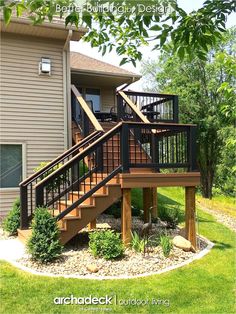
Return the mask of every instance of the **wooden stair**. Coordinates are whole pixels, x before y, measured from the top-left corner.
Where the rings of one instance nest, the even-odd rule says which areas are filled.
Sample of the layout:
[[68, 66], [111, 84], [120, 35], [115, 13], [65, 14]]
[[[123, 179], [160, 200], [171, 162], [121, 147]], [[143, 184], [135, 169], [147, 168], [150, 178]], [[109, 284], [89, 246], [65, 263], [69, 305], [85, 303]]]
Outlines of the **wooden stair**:
[[[84, 228], [100, 214], [104, 211], [121, 197], [121, 187], [119, 183], [119, 177], [117, 176], [111, 180], [90, 197], [73, 210], [61, 220], [58, 223], [60, 231], [60, 240], [62, 244], [65, 244], [77, 234], [80, 230]], [[85, 191], [84, 189], [84, 185], [80, 188], [83, 190], [71, 192], [69, 196], [69, 200], [65, 201], [58, 201], [56, 209], [51, 210], [51, 212], [55, 217], [62, 211], [67, 208], [67, 206], [78, 200], [78, 197], [84, 195], [84, 193], [89, 191], [91, 184], [87, 182], [85, 185]], [[26, 243], [32, 232], [30, 228], [26, 230], [18, 230], [18, 238], [24, 243]], [[100, 174], [97, 180], [101, 180], [102, 177], [106, 178], [106, 174]], [[95, 181], [92, 186], [96, 185]]]
[[[119, 180], [119, 175], [117, 175], [107, 183], [96, 191], [93, 195], [89, 197], [83, 202], [60, 220], [58, 223], [60, 230], [60, 240], [62, 244], [66, 243], [76, 235], [80, 230], [84, 228], [100, 214], [120, 198], [122, 194], [121, 186]], [[93, 177], [91, 182], [89, 177], [80, 186], [79, 191], [70, 192], [67, 200], [62, 200], [58, 201], [55, 208], [51, 210], [52, 214], [56, 216], [71, 205], [83, 195], [88, 192], [100, 182], [101, 180], [106, 178], [109, 173], [120, 165], [120, 140], [119, 136], [114, 136], [113, 138], [107, 141], [103, 148], [104, 153], [103, 166], [103, 173], [97, 174], [95, 179]], [[145, 152], [139, 144], [135, 142], [131, 135], [130, 140], [130, 159], [132, 163], [137, 162], [142, 162], [142, 160], [147, 160], [147, 156]], [[31, 236], [31, 229], [26, 230], [18, 230], [19, 239], [25, 242]], [[109, 131], [117, 124], [112, 122], [103, 122], [101, 124], [105, 132]], [[74, 124], [74, 140], [78, 142], [82, 139]], [[131, 169], [131, 172], [143, 172], [141, 173], [153, 172], [149, 169]], [[134, 160], [134, 152], [136, 152], [136, 160]]]
[[[100, 191], [92, 195], [90, 198], [91, 205], [84, 202], [72, 211], [70, 215], [66, 215], [62, 220], [61, 225], [61, 229], [60, 227], [61, 233], [60, 237], [61, 239], [61, 243], [64, 244], [68, 242], [72, 238], [82, 229], [87, 226], [87, 224], [97, 218], [97, 216], [103, 212], [121, 197], [121, 187], [119, 183], [111, 183], [109, 182], [105, 185], [104, 192]], [[78, 199], [78, 192], [73, 192], [73, 201]], [[58, 207], [66, 205], [60, 202], [58, 205]], [[82, 190], [79, 194], [83, 195]], [[72, 195], [69, 197], [72, 198]]]

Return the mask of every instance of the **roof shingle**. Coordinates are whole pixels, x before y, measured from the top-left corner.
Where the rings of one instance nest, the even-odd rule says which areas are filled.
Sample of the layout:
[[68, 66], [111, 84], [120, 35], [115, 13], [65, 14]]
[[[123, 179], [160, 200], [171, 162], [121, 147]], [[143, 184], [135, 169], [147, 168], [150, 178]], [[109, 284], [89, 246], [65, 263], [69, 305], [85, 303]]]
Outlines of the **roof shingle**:
[[71, 51], [70, 56], [71, 69], [76, 70], [80, 72], [96, 72], [120, 76], [125, 76], [139, 78], [141, 77], [141, 75], [126, 70], [121, 68], [102, 61], [92, 58], [80, 53], [76, 52], [72, 52]]

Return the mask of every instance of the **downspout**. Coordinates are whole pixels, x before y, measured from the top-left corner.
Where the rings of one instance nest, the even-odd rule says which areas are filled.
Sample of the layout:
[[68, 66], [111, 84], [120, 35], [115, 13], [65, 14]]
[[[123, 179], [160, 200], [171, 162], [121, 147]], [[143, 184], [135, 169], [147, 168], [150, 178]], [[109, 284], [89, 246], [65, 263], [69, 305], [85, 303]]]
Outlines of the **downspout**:
[[70, 53], [69, 46], [73, 31], [69, 29], [68, 34], [66, 40], [64, 44], [62, 53], [63, 57], [63, 84], [64, 106], [64, 145], [65, 149], [67, 149], [72, 146], [71, 122], [71, 91], [70, 93], [71, 88], [70, 67]]

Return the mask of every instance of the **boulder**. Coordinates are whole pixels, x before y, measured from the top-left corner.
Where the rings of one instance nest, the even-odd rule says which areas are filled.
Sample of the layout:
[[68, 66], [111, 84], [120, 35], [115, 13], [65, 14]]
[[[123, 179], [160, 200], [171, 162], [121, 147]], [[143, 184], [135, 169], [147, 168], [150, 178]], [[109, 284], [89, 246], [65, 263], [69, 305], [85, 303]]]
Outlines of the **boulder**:
[[191, 242], [187, 240], [183, 237], [179, 235], [173, 238], [173, 245], [177, 247], [178, 248], [183, 249], [185, 251], [190, 251], [192, 247]]
[[92, 273], [94, 273], [98, 272], [99, 269], [96, 264], [90, 264], [86, 266], [87, 270]]

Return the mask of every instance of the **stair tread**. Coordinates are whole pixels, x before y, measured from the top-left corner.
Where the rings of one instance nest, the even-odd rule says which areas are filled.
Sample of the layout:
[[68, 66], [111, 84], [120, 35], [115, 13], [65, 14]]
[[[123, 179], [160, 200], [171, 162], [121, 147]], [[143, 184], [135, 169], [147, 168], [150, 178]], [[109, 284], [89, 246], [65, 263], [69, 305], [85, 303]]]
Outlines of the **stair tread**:
[[[106, 193], [103, 194], [99, 193], [95, 193], [90, 197], [105, 197], [110, 195]], [[79, 191], [79, 195], [84, 195], [86, 194], [82, 191]], [[76, 195], [78, 195], [78, 192], [76, 191], [72, 192], [70, 192]]]
[[[102, 189], [102, 187], [106, 187], [107, 185], [111, 186], [109, 185], [114, 186], [112, 185], [116, 186], [121, 184], [119, 183], [117, 183], [108, 181], [108, 182], [101, 187]], [[92, 181], [94, 182], [89, 183], [91, 182], [86, 182], [85, 181], [85, 185], [89, 185], [92, 184], [90, 185], [95, 186], [101, 182], [102, 181], [98, 181], [96, 184], [96, 181]], [[82, 187], [84, 184], [83, 182], [81, 185]]]
[[63, 220], [81, 220], [81, 217], [79, 216], [66, 216], [61, 219]]
[[[87, 208], [85, 207], [94, 208], [97, 207], [95, 205], [85, 204], [81, 203], [83, 204], [81, 204], [76, 207], [83, 208]], [[74, 202], [67, 200], [69, 201], [59, 201], [59, 203], [65, 205], [65, 204], [68, 205], [72, 205]]]

